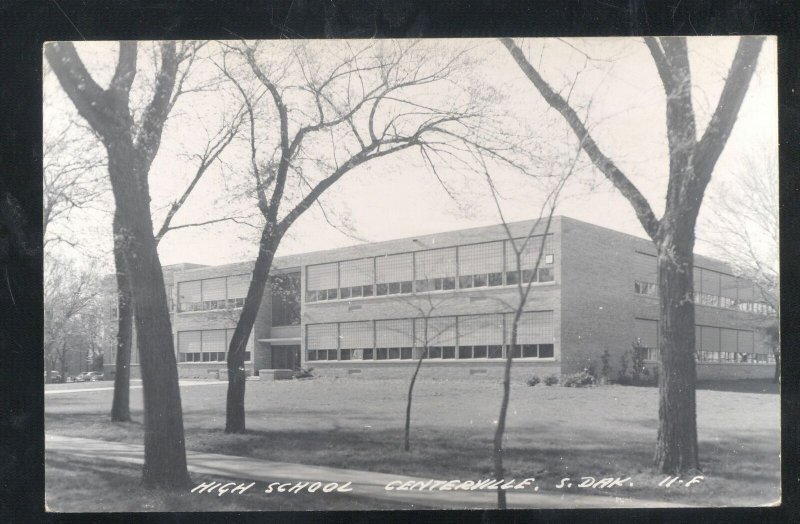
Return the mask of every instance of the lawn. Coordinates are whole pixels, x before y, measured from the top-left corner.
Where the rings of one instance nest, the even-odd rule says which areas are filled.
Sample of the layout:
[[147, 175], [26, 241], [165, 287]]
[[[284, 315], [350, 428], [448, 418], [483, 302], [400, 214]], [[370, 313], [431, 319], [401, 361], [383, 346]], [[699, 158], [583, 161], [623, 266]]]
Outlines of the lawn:
[[[777, 394], [730, 391], [699, 390], [697, 394], [700, 449], [704, 480], [690, 487], [658, 487], [664, 475], [652, 475], [649, 470], [657, 434], [657, 389], [615, 386], [580, 389], [513, 384], [508, 423], [505, 460], [508, 478], [536, 477], [543, 492], [628, 496], [715, 506], [770, 504], [780, 499], [780, 402]], [[438, 380], [421, 376], [416, 389], [412, 425], [412, 452], [400, 450], [407, 383], [401, 380], [329, 379], [247, 383], [248, 434], [227, 436], [224, 431], [225, 384], [182, 388], [187, 449], [309, 464], [445, 479], [477, 480], [491, 477], [491, 445], [500, 399], [500, 385], [486, 380]], [[133, 424], [114, 424], [107, 421], [112, 391], [46, 395], [45, 420], [47, 433], [142, 443], [141, 389], [132, 391]], [[576, 487], [582, 477], [631, 477], [632, 486], [603, 490]], [[555, 488], [566, 476], [575, 481], [572, 488]]]

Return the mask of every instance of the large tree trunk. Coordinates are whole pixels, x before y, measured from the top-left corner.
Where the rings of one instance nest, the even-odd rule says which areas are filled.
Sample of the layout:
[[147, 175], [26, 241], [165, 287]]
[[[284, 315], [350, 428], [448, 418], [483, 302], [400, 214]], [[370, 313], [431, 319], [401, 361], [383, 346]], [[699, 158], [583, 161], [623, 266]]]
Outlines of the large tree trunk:
[[248, 340], [251, 333], [266, 285], [274, 256], [274, 249], [279, 244], [280, 238], [273, 238], [270, 232], [272, 228], [266, 227], [261, 237], [259, 253], [254, 266], [252, 279], [250, 283], [244, 306], [230, 343], [227, 359], [228, 377], [228, 386], [226, 404], [226, 433], [244, 433], [246, 429], [244, 402], [245, 397], [246, 375], [244, 364], [244, 356]]
[[116, 204], [124, 258], [130, 280], [142, 375], [144, 399], [144, 438], [145, 450], [143, 480], [144, 486], [164, 486], [173, 487], [190, 484], [186, 462], [181, 404], [176, 361], [163, 275], [157, 251], [149, 206], [149, 193], [145, 160], [138, 155], [127, 137], [122, 136], [108, 144], [109, 171]]
[[114, 392], [111, 413], [111, 421], [124, 422], [130, 421], [130, 410], [129, 406], [130, 368], [133, 328], [133, 313], [132, 294], [126, 265], [123, 254], [122, 236], [119, 231], [118, 220], [115, 216], [114, 225], [114, 254], [116, 269], [116, 279], [118, 294], [118, 327], [116, 339], [117, 348], [115, 366], [115, 373]]
[[693, 288], [693, 234], [688, 239], [678, 231], [666, 232], [665, 239], [658, 246], [658, 268], [660, 311], [659, 340], [661, 362], [658, 437], [655, 458], [655, 466], [658, 471], [669, 474], [684, 473], [699, 469], [697, 437], [695, 387], [696, 376], [695, 357], [695, 330]]

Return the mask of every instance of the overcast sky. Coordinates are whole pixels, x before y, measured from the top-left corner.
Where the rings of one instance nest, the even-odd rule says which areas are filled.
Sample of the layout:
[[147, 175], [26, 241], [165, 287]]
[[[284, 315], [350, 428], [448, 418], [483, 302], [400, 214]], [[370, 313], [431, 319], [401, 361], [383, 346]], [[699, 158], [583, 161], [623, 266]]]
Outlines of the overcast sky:
[[[587, 109], [594, 139], [643, 192], [658, 216], [662, 214], [668, 171], [663, 90], [648, 50], [640, 38], [607, 38], [603, 39], [530, 39], [517, 41], [554, 87], [565, 90], [580, 71], [569, 99], [583, 114]], [[337, 247], [364, 241], [377, 241], [499, 223], [499, 217], [483, 179], [451, 172], [447, 179], [459, 201], [450, 198], [416, 152], [383, 158], [348, 174], [321, 200], [333, 224], [347, 224], [351, 235], [331, 226], [316, 207], [296, 221], [278, 254], [288, 254]], [[497, 40], [444, 41], [430, 47], [446, 50], [467, 45], [475, 62], [468, 79], [505, 93], [504, 108], [521, 119], [522, 125], [532, 128], [545, 153], [567, 156], [574, 137], [558, 115], [548, 107]], [[721, 188], [734, 184], [745, 158], [777, 157], [777, 74], [776, 41], [771, 37], [761, 52], [759, 63], [732, 134], [713, 175], [707, 193], [721, 197]], [[200, 93], [179, 102], [150, 175], [155, 217], [161, 216], [163, 206], [178, 195], [191, 176], [194, 163], [187, 154], [203, 140], [204, 128], [213, 129], [225, 102], [213, 93]], [[644, 237], [644, 232], [627, 201], [590, 168], [584, 157], [579, 164], [580, 170], [569, 183], [556, 213]], [[219, 264], [254, 258], [256, 249], [252, 230], [229, 224], [170, 232], [159, 246], [162, 265], [184, 262]], [[720, 92], [737, 44], [737, 37], [697, 37], [689, 40], [698, 136], [703, 132]], [[220, 217], [218, 201], [226, 192], [225, 178], [233, 171], [246, 171], [248, 162], [241, 143], [235, 146], [201, 183], [174, 222], [178, 224]], [[61, 229], [84, 246], [79, 252], [62, 246], [74, 256], [92, 255], [111, 262], [110, 215], [97, 210], [75, 211]], [[498, 169], [495, 174], [507, 220], [523, 220], [536, 217], [542, 199], [535, 186], [514, 170]], [[45, 73], [45, 128], [56, 129], [75, 111], [51, 74]], [[115, 43], [83, 43], [77, 48], [100, 83], [107, 82], [116, 56]], [[712, 254], [714, 205], [706, 199], [698, 225], [698, 252]], [[286, 52], [286, 42], [263, 43], [274, 46], [274, 55]], [[146, 70], [149, 57], [142, 51], [139, 61]], [[144, 71], [139, 82], [142, 94], [147, 92]], [[311, 46], [324, 46], [328, 43], [319, 40]], [[109, 208], [111, 204], [99, 202], [97, 207]]]

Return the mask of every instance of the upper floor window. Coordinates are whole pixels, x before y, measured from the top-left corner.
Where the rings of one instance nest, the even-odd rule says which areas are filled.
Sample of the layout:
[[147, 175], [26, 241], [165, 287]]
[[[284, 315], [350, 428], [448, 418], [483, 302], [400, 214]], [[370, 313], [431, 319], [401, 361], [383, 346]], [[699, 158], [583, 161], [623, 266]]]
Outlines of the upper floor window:
[[414, 275], [416, 279], [416, 292], [450, 290], [455, 289], [457, 272], [456, 261], [456, 248], [444, 248], [431, 250], [421, 251], [414, 253]]
[[339, 298], [344, 299], [374, 296], [374, 259], [370, 258], [339, 262]]
[[376, 286], [376, 295], [380, 296], [398, 294], [405, 294], [413, 292], [414, 265], [412, 253], [402, 253], [404, 254], [387, 255], [375, 258]]
[[502, 286], [504, 265], [503, 260], [503, 242], [499, 241], [458, 247], [459, 287], [464, 288]]
[[210, 310], [243, 307], [251, 276], [248, 274], [181, 282], [178, 283], [178, 308], [179, 312]]
[[306, 267], [306, 302], [312, 302], [337, 299], [339, 285], [338, 262], [324, 264], [314, 265]]
[[[505, 241], [505, 270], [506, 284], [515, 285], [522, 281], [522, 283], [535, 282], [554, 282], [554, 249], [552, 243], [552, 235], [546, 236], [536, 236], [525, 239], [515, 239], [511, 241]], [[540, 266], [536, 269], [537, 261]]]

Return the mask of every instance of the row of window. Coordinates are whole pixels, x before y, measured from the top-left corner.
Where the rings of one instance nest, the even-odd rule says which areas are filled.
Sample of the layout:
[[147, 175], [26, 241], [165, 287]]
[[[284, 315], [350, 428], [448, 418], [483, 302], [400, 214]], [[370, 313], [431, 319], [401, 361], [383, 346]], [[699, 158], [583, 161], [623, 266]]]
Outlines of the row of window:
[[[751, 363], [756, 362], [773, 362], [772, 349], [763, 342], [758, 340], [754, 331], [699, 325], [695, 325], [695, 353], [697, 361], [713, 361]], [[647, 360], [658, 360], [658, 320], [635, 319], [634, 344], [638, 353]]]
[[178, 312], [195, 311], [200, 311], [243, 307], [251, 279], [251, 274], [236, 275], [190, 281], [178, 282]]
[[[178, 362], [225, 362], [227, 351], [234, 332], [234, 328], [226, 329], [179, 331], [177, 335]], [[245, 355], [245, 361], [250, 361], [255, 342], [252, 333], [248, 340]]]
[[773, 354], [750, 353], [726, 352], [704, 351], [698, 351], [696, 354], [696, 360], [699, 362], [715, 362], [738, 363], [775, 363], [775, 358]]
[[[699, 305], [722, 308], [763, 315], [775, 314], [770, 306], [763, 302], [738, 302], [734, 299], [729, 297], [712, 295], [695, 291], [693, 294], [695, 304]], [[636, 294], [658, 296], [658, 287], [655, 283], [639, 281], [634, 281], [634, 290]]]
[[[421, 352], [428, 348], [427, 358], [464, 358], [503, 358], [505, 349], [510, 346], [513, 317], [511, 313], [454, 316], [331, 323], [306, 325], [306, 346], [308, 360], [359, 360], [412, 359], [419, 358]], [[523, 312], [518, 325], [516, 344], [512, 354], [519, 358], [553, 358], [553, 311]]]
[[[431, 346], [426, 348], [422, 347], [380, 347], [376, 348], [312, 350], [307, 350], [307, 360], [314, 361], [339, 360], [343, 361], [358, 360], [366, 361], [379, 360], [415, 360], [423, 357], [427, 359], [505, 359], [510, 346], [498, 345], [476, 345], [474, 346]], [[523, 344], [514, 346], [511, 350], [512, 358], [554, 358], [554, 344]]]
[[[775, 363], [775, 358], [773, 354], [750, 353], [744, 353], [725, 351], [701, 351], [696, 351], [695, 358], [696, 362], [714, 362], [737, 363]], [[648, 347], [637, 347], [635, 352], [645, 360], [654, 361], [658, 361], [660, 357], [657, 349]]]
[[376, 284], [373, 291], [373, 285], [352, 286], [347, 288], [316, 290], [306, 290], [306, 302], [313, 302], [331, 300], [425, 292], [500, 286], [518, 284], [521, 275], [523, 283], [532, 282], [554, 282], [553, 268], [547, 267], [536, 270], [524, 270], [520, 272], [493, 273], [455, 277], [443, 277], [413, 281], [406, 281]]
[[[550, 282], [554, 280], [552, 235], [531, 238], [523, 247], [523, 240], [515, 240], [516, 249], [521, 250], [519, 270], [515, 250], [510, 241], [497, 241], [465, 246], [435, 249], [307, 266], [306, 271], [306, 301], [311, 302], [352, 298], [498, 286], [515, 284], [521, 279], [525, 282]], [[541, 249], [543, 253], [538, 271], [534, 271]]]
[[[770, 307], [761, 300], [761, 294], [752, 282], [724, 273], [701, 267], [695, 266], [693, 270], [693, 280], [694, 302], [700, 305], [730, 309], [759, 314], [774, 314]], [[636, 252], [633, 262], [634, 290], [638, 294], [658, 296], [657, 275], [657, 257], [646, 253]]]

